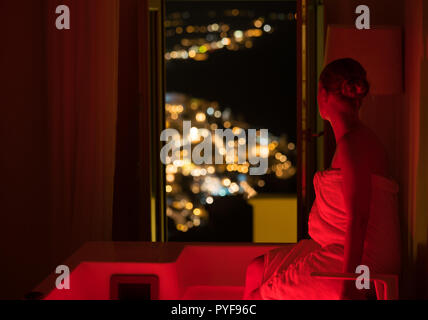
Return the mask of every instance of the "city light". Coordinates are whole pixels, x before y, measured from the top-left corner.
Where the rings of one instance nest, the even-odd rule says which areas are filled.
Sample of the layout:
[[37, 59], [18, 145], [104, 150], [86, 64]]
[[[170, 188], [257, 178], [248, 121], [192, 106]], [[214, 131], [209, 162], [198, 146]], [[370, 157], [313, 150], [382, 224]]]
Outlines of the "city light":
[[253, 48], [254, 44], [252, 39], [261, 37], [265, 34], [274, 32], [273, 24], [280, 22], [297, 20], [295, 13], [272, 13], [267, 17], [260, 17], [254, 20], [250, 19], [251, 13], [237, 9], [227, 10], [223, 13], [233, 19], [241, 19], [248, 17], [248, 29], [234, 29], [231, 23], [217, 22], [206, 25], [186, 25], [187, 15], [184, 13], [176, 13], [172, 15], [165, 21], [166, 33], [167, 38], [174, 37], [178, 35], [187, 37], [181, 39], [179, 44], [175, 45], [173, 50], [166, 52], [165, 57], [166, 60], [184, 60], [191, 59], [195, 61], [204, 61], [208, 59], [209, 55], [215, 51], [226, 48], [235, 51]]
[[[211, 210], [219, 203], [219, 199], [227, 197], [241, 197], [249, 199], [266, 190], [271, 182], [285, 181], [296, 175], [296, 144], [286, 136], [275, 136], [270, 133], [266, 141], [260, 141], [260, 130], [257, 139], [258, 147], [251, 148], [247, 147], [247, 139], [239, 136], [253, 126], [242, 117], [238, 120], [233, 112], [233, 106], [223, 106], [217, 101], [211, 101], [179, 93], [168, 93], [166, 98], [165, 113], [166, 128], [178, 130], [179, 134], [173, 138], [176, 145], [180, 150], [176, 153], [167, 155], [165, 169], [167, 208], [168, 219], [173, 219], [177, 232], [189, 232], [193, 229], [205, 226], [210, 219]], [[210, 10], [205, 23], [200, 19], [194, 19], [192, 10], [168, 13], [165, 23], [165, 33], [167, 44], [165, 55], [167, 66], [183, 66], [187, 64], [204, 65], [208, 59], [226, 53], [232, 55], [257, 49], [265, 40], [273, 37], [279, 29], [279, 24], [295, 23], [295, 12], [273, 12], [257, 13], [253, 9], [237, 8]], [[225, 142], [217, 140], [212, 135], [213, 158], [216, 150], [219, 156], [224, 160], [224, 164], [208, 163], [198, 164], [187, 160], [198, 145], [217, 129], [223, 130], [230, 129], [236, 137], [234, 141]], [[268, 172], [261, 176], [250, 175], [251, 170], [254, 166], [248, 159], [246, 163], [239, 162], [238, 149], [244, 147], [247, 158], [252, 154], [268, 159]], [[183, 121], [192, 121], [190, 132], [183, 133]], [[182, 144], [185, 138], [191, 141], [190, 150]], [[235, 89], [236, 96], [246, 94]], [[266, 147], [260, 147], [260, 142], [266, 142]], [[262, 78], [254, 78], [251, 80], [261, 82]], [[221, 74], [223, 70], [219, 67], [217, 72]], [[217, 76], [207, 73], [206, 77]], [[220, 80], [218, 86], [224, 85]], [[200, 82], [207, 80], [201, 77]]]
[[[215, 197], [222, 197], [242, 195], [247, 199], [257, 196], [257, 188], [265, 188], [269, 173], [264, 176], [253, 176], [249, 175], [250, 163], [238, 163], [237, 148], [241, 145], [246, 145], [247, 141], [243, 138], [236, 139], [226, 144], [222, 140], [218, 140], [213, 136], [213, 143], [220, 155], [231, 162], [219, 165], [215, 164], [204, 164], [198, 165], [184, 158], [188, 151], [184, 149], [179, 152], [180, 158], [168, 163], [165, 168], [167, 184], [166, 188], [168, 203], [167, 211], [168, 217], [174, 220], [178, 231], [186, 232], [193, 228], [197, 228], [207, 223], [209, 216], [204, 206], [215, 204]], [[208, 136], [212, 130], [229, 128], [237, 136], [252, 127], [248, 123], [235, 120], [230, 112], [217, 102], [194, 98], [181, 94], [169, 94], [167, 95], [166, 112], [166, 120], [171, 128], [178, 130], [179, 134], [173, 137], [176, 144], [182, 147], [183, 131], [182, 125], [184, 120], [193, 120], [189, 138], [192, 142], [192, 148], [204, 137]], [[295, 144], [284, 137], [276, 137], [269, 135], [268, 141], [257, 141], [266, 143], [267, 147], [258, 148], [246, 151], [256, 153], [269, 159], [269, 172], [277, 179], [284, 180], [292, 177], [297, 173], [293, 162], [295, 158]], [[235, 156], [227, 154], [226, 145], [234, 150]], [[257, 139], [261, 139], [259, 134]]]

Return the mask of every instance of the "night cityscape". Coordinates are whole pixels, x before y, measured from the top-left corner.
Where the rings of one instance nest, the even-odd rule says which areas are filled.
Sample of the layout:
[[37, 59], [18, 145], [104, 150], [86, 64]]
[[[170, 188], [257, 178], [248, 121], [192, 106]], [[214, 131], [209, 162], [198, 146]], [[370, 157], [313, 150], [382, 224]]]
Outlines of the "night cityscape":
[[[237, 136], [243, 129], [269, 129], [268, 148], [253, 151], [258, 155], [269, 159], [269, 168], [264, 176], [249, 176], [250, 163], [213, 165], [200, 165], [180, 160], [167, 164], [166, 169], [167, 214], [169, 218], [169, 239], [180, 241], [252, 241], [252, 209], [247, 200], [263, 194], [285, 195], [296, 194], [296, 12], [294, 3], [254, 2], [250, 3], [186, 2], [171, 2], [167, 4], [166, 37], [166, 51], [165, 55], [167, 72], [166, 127], [175, 129], [181, 134], [174, 139], [180, 142], [183, 134], [183, 121], [192, 121], [191, 140], [193, 145], [203, 139], [205, 132], [221, 129], [231, 129]], [[212, 141], [221, 153], [225, 155], [225, 149], [221, 141]], [[245, 144], [244, 139], [238, 139], [229, 146], [237, 150], [240, 144]], [[176, 156], [186, 157], [186, 149]]]

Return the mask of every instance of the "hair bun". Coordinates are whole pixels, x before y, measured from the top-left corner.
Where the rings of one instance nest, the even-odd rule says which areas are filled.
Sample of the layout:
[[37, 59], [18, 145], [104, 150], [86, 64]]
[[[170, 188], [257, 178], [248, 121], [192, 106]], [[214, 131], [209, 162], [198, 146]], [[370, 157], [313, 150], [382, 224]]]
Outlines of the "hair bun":
[[369, 92], [370, 86], [367, 80], [367, 73], [363, 66], [356, 60], [349, 58], [342, 58], [329, 63], [324, 69], [320, 76], [320, 85], [329, 93], [335, 94], [340, 98], [345, 99], [349, 102], [360, 102]]

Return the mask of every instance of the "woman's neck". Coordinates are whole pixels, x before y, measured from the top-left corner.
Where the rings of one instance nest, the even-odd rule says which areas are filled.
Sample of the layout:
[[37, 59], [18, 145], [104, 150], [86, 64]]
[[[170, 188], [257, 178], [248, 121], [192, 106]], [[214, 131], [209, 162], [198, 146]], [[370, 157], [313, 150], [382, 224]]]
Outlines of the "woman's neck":
[[340, 141], [342, 137], [357, 127], [361, 125], [361, 122], [359, 118], [357, 112], [353, 113], [338, 113], [330, 117], [330, 122], [332, 126], [335, 137], [336, 143]]

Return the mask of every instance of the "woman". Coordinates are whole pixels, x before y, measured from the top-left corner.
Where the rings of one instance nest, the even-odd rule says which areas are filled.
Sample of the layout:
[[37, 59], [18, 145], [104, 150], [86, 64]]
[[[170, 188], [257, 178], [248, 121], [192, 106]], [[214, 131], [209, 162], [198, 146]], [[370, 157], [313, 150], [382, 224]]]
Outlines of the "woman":
[[389, 177], [387, 156], [384, 148], [374, 133], [360, 121], [359, 112], [363, 100], [369, 92], [369, 86], [364, 68], [356, 61], [351, 59], [341, 59], [330, 63], [321, 74], [319, 85], [318, 100], [321, 117], [331, 123], [334, 133], [337, 147], [330, 169], [316, 174], [314, 180], [316, 199], [312, 208], [309, 221], [309, 233], [312, 239], [301, 241], [297, 245], [273, 250], [255, 260], [248, 268], [244, 299], [355, 299], [363, 297], [365, 292], [356, 289], [355, 283], [351, 281], [316, 279], [310, 276], [312, 272], [332, 272], [355, 273], [357, 266], [362, 265], [368, 266], [371, 273], [388, 273], [397, 274], [400, 268], [399, 231], [397, 208], [397, 197], [398, 187]]

